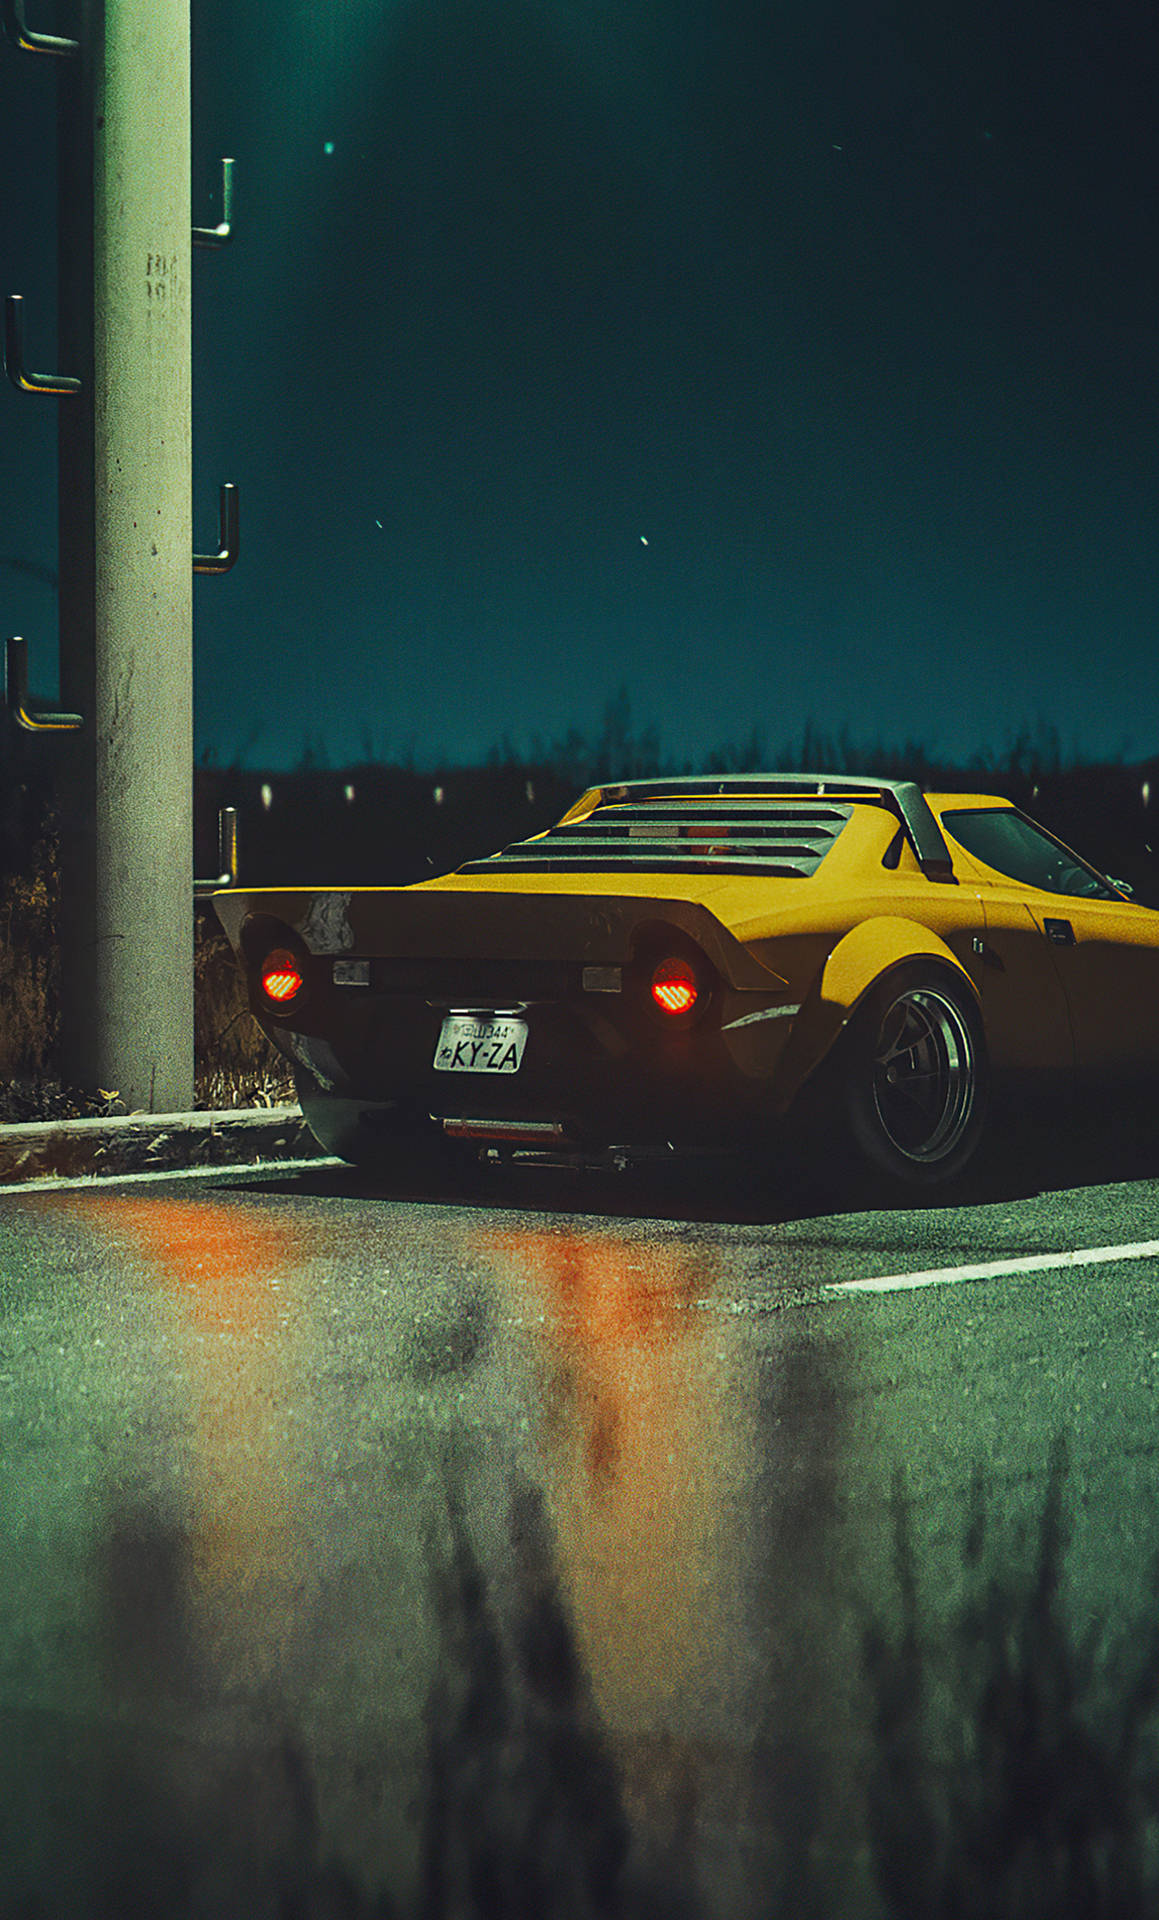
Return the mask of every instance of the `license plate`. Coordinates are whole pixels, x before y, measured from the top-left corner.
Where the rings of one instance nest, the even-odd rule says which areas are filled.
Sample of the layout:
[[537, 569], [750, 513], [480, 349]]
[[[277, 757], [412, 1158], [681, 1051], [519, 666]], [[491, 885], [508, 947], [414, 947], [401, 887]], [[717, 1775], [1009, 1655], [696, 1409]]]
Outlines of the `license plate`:
[[498, 1074], [512, 1074], [520, 1069], [528, 1032], [527, 1024], [519, 1019], [461, 1015], [449, 1015], [443, 1021], [433, 1063], [435, 1070]]

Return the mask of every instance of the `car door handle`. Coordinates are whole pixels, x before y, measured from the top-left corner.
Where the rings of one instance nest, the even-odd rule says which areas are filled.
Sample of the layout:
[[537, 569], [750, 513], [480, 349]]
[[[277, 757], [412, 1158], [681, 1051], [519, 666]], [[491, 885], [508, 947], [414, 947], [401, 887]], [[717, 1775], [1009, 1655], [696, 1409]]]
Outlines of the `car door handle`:
[[1075, 946], [1075, 935], [1071, 923], [1067, 920], [1046, 917], [1043, 923], [1045, 935], [1051, 943], [1060, 946]]

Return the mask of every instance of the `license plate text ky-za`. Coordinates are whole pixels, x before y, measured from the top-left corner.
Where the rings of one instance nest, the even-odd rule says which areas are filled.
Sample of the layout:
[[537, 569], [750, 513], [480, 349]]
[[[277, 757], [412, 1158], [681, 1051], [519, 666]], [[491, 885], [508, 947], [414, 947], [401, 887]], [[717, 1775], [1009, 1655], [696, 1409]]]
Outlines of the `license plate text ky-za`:
[[527, 1024], [519, 1019], [451, 1014], [444, 1019], [433, 1063], [435, 1070], [501, 1074], [517, 1073], [522, 1062], [528, 1031]]

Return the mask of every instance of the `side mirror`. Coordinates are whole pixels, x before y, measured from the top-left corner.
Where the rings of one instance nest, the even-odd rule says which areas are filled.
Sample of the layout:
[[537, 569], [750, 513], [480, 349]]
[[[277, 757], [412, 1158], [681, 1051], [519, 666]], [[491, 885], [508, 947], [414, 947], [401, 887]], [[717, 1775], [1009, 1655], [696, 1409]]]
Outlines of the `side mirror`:
[[1129, 882], [1107, 874], [1107, 879], [1112, 886], [1129, 899], [1134, 896], [1134, 888]]

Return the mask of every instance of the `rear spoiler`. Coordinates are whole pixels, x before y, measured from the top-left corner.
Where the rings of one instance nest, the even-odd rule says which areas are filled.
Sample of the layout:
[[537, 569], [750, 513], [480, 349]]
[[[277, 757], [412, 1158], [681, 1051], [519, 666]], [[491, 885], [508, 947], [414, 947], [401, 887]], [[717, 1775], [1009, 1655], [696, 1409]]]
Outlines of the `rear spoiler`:
[[776, 772], [718, 776], [685, 776], [614, 783], [591, 789], [561, 819], [559, 826], [585, 816], [601, 805], [665, 797], [722, 797], [730, 794], [831, 796], [852, 799], [864, 799], [884, 806], [897, 817], [923, 873], [933, 881], [956, 884], [950, 851], [939, 824], [919, 787], [913, 782], [853, 776]]

